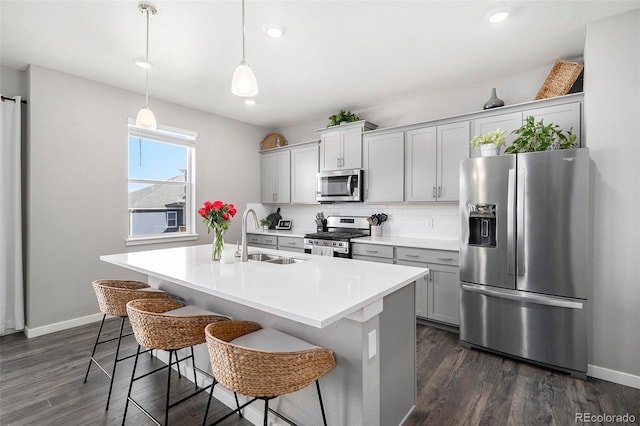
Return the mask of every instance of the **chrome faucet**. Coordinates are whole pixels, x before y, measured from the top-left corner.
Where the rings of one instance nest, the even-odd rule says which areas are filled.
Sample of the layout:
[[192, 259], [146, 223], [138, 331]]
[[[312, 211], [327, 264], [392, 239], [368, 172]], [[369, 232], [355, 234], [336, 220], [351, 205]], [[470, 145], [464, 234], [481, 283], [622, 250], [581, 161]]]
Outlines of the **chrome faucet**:
[[255, 229], [259, 229], [259, 225], [256, 213], [253, 209], [246, 209], [243, 214], [242, 221], [242, 249], [241, 262], [248, 262], [247, 237], [247, 217], [249, 213], [252, 213], [254, 221], [254, 225]]

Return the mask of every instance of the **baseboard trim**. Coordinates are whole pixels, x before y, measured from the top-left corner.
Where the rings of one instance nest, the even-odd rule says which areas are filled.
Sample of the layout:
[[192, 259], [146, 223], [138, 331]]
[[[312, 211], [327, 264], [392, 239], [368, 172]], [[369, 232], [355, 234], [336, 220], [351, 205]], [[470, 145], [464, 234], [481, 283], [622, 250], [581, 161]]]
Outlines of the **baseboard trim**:
[[31, 338], [40, 336], [60, 331], [62, 331], [79, 326], [101, 321], [103, 316], [102, 312], [94, 314], [69, 320], [68, 320], [39, 327], [31, 328], [25, 325], [24, 332], [27, 338]]
[[608, 381], [635, 388], [640, 390], [640, 376], [630, 374], [593, 365], [588, 365], [588, 370], [587, 375], [591, 377]]

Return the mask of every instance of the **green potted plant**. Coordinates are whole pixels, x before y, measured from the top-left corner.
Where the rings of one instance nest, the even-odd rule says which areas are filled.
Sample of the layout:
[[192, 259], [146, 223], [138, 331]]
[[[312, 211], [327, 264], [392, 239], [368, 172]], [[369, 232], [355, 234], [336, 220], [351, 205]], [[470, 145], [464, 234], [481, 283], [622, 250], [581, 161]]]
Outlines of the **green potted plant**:
[[571, 129], [565, 132], [557, 125], [552, 123], [545, 125], [542, 119], [536, 123], [534, 116], [528, 116], [524, 124], [520, 128], [513, 131], [512, 133], [518, 135], [511, 146], [505, 150], [505, 154], [512, 154], [550, 150], [575, 148], [576, 135], [573, 134]]
[[263, 230], [268, 230], [272, 224], [271, 220], [264, 218], [260, 220], [260, 225], [262, 226]]
[[483, 134], [478, 135], [473, 138], [470, 143], [471, 148], [480, 148], [482, 157], [499, 155], [500, 148], [506, 145], [506, 141], [505, 132], [499, 129]]
[[329, 116], [329, 123], [326, 127], [330, 127], [342, 124], [343, 123], [355, 122], [360, 120], [360, 118], [349, 110], [340, 109], [339, 113]]

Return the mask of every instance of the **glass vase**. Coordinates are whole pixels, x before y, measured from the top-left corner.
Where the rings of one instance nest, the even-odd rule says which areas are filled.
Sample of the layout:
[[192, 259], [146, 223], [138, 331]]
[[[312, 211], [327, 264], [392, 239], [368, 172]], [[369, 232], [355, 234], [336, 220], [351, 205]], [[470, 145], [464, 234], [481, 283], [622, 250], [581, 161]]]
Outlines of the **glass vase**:
[[224, 246], [224, 230], [220, 228], [214, 228], [214, 232], [212, 246], [212, 260], [217, 261], [221, 259]]

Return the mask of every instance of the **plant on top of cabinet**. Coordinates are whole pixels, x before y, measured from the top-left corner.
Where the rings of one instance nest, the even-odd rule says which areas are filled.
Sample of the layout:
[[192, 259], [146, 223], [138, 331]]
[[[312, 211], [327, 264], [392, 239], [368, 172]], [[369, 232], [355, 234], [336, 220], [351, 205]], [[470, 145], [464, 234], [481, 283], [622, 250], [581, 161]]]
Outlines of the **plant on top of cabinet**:
[[326, 126], [329, 127], [339, 125], [344, 122], [348, 123], [358, 121], [361, 119], [359, 117], [349, 110], [342, 109], [336, 114], [332, 115], [328, 118], [330, 123]]
[[568, 149], [577, 147], [575, 143], [577, 136], [572, 133], [573, 128], [565, 132], [557, 125], [552, 123], [545, 125], [542, 119], [536, 123], [534, 116], [528, 116], [524, 124], [520, 128], [513, 131], [512, 133], [519, 135], [514, 141], [512, 145], [505, 150], [505, 154], [512, 154], [543, 151], [547, 150]]
[[471, 148], [480, 148], [483, 156], [499, 155], [500, 147], [506, 146], [506, 141], [505, 132], [499, 129], [483, 134], [478, 135], [473, 138], [470, 143]]

